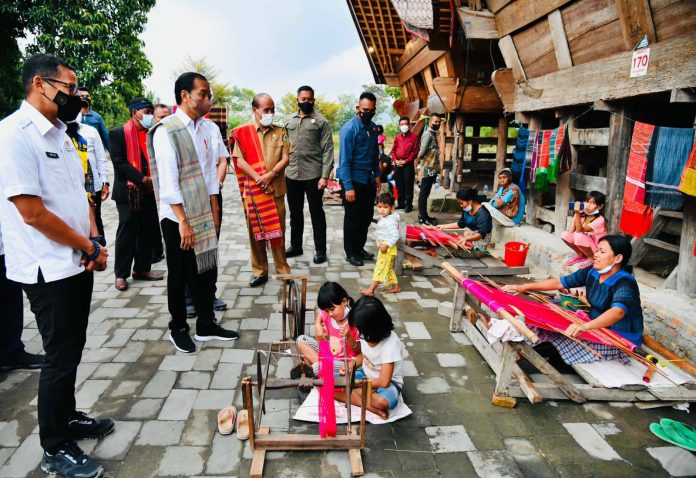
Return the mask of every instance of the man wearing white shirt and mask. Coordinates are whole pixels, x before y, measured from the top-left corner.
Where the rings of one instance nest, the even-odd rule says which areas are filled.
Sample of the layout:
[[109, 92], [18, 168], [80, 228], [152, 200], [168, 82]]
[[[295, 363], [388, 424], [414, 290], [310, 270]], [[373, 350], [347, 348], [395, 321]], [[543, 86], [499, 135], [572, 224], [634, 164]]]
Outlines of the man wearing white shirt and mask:
[[39, 437], [44, 453], [41, 468], [48, 473], [59, 473], [65, 476], [97, 477], [103, 473], [103, 467], [86, 455], [76, 444], [76, 440], [102, 437], [114, 430], [113, 419], [98, 420], [76, 411], [75, 390], [76, 373], [85, 343], [93, 284], [93, 270], [106, 268], [107, 252], [93, 237], [97, 232], [84, 189], [85, 178], [82, 166], [72, 142], [66, 134], [66, 122], [74, 120], [82, 107], [77, 88], [77, 78], [72, 68], [52, 55], [39, 54], [31, 57], [23, 64], [22, 77], [26, 98], [17, 111], [0, 122], [0, 191], [5, 201], [0, 201], [0, 213], [8, 279], [20, 283], [30, 302], [44, 346], [46, 361], [39, 380], [38, 403]]
[[212, 340], [233, 340], [239, 338], [236, 332], [224, 329], [215, 323], [213, 308], [218, 252], [217, 232], [220, 228], [218, 209], [217, 155], [213, 154], [212, 131], [218, 126], [202, 117], [210, 111], [212, 95], [209, 82], [199, 73], [188, 72], [179, 76], [175, 83], [175, 96], [178, 107], [176, 113], [165, 118], [148, 133], [147, 144], [162, 230], [166, 247], [168, 300], [168, 307], [172, 318], [169, 323], [170, 340], [178, 351], [191, 354], [197, 349], [189, 334], [189, 327], [186, 321], [185, 286], [189, 288], [197, 313], [195, 340], [202, 342]]

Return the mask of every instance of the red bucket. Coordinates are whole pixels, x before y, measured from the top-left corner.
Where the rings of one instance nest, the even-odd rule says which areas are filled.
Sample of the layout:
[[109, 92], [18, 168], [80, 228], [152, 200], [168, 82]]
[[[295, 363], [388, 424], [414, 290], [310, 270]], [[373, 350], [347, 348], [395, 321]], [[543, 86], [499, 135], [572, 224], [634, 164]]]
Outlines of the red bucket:
[[513, 267], [520, 267], [525, 265], [527, 253], [529, 248], [529, 244], [525, 243], [517, 242], [507, 242], [505, 245], [505, 254], [504, 261], [508, 266]]

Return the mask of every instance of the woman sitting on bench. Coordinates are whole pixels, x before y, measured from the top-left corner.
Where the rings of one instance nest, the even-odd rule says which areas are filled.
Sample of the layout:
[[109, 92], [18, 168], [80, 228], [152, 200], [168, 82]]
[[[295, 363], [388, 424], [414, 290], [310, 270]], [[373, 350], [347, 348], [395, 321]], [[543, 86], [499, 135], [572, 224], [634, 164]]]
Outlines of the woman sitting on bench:
[[442, 230], [463, 228], [462, 237], [466, 242], [473, 243], [474, 246], [484, 250], [490, 241], [490, 234], [492, 230], [492, 220], [491, 215], [487, 209], [482, 204], [476, 189], [465, 187], [457, 191], [456, 198], [463, 211], [462, 215], [458, 222], [440, 225], [436, 227]]

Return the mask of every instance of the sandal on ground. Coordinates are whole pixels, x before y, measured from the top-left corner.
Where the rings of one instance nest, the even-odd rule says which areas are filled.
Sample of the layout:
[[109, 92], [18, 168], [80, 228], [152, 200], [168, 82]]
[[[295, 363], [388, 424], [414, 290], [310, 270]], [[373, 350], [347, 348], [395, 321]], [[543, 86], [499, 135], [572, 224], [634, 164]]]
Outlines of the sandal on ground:
[[248, 410], [241, 410], [237, 415], [236, 433], [238, 440], [247, 440], [249, 437], [249, 427]]
[[126, 279], [124, 278], [117, 278], [115, 279], [115, 283], [114, 285], [116, 289], [120, 291], [124, 291], [128, 289], [128, 285]]
[[232, 433], [234, 428], [237, 412], [236, 408], [233, 406], [228, 406], [219, 411], [217, 418], [218, 424], [218, 430], [220, 434], [224, 435], [228, 435]]
[[650, 430], [654, 435], [667, 442], [693, 452], [696, 452], [696, 441], [690, 439], [682, 433], [682, 429], [676, 428], [673, 424], [667, 423], [662, 424], [652, 423], [649, 427]]

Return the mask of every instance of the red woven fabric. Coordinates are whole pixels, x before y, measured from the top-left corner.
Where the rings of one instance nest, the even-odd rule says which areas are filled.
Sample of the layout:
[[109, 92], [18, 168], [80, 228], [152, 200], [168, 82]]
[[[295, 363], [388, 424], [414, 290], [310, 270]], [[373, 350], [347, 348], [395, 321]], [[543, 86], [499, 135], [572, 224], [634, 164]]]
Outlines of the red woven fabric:
[[634, 237], [641, 237], [651, 230], [653, 219], [653, 211], [645, 202], [645, 182], [648, 165], [648, 158], [653, 137], [655, 126], [636, 121], [634, 128], [631, 144], [624, 192], [623, 207], [619, 226], [620, 230]]

